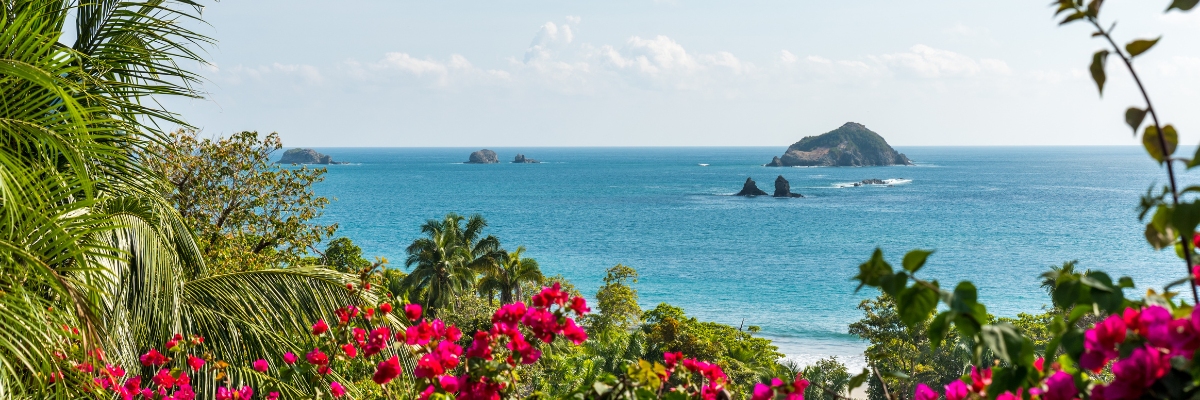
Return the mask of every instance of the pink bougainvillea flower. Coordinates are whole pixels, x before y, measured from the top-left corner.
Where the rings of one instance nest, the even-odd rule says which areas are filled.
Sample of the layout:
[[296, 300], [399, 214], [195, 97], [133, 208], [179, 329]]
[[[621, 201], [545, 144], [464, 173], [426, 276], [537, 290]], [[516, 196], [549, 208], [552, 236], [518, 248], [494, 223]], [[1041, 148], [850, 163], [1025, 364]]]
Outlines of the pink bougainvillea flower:
[[664, 352], [664, 361], [665, 365], [668, 370], [673, 370], [680, 361], [683, 360], [683, 356], [682, 352]]
[[428, 400], [432, 395], [435, 391], [435, 389], [433, 385], [429, 385], [426, 389], [421, 392], [419, 398], [418, 396], [418, 400]]
[[918, 383], [915, 389], [914, 400], [937, 400], [939, 397], [938, 393], [926, 385], [922, 383]]
[[439, 383], [442, 387], [445, 392], [449, 393], [454, 393], [458, 392], [459, 388], [459, 378], [451, 375], [447, 375], [439, 378]]
[[147, 353], [140, 356], [139, 358], [142, 365], [147, 366], [159, 366], [165, 364], [168, 360], [167, 358], [155, 349], [151, 348]]
[[541, 340], [545, 343], [550, 343], [554, 340], [554, 335], [562, 329], [558, 324], [557, 319], [554, 314], [544, 309], [535, 308], [527, 312], [521, 322], [526, 325], [532, 332], [533, 336]]
[[355, 327], [352, 331], [352, 335], [355, 342], [359, 347], [363, 347], [366, 343], [366, 338], [367, 332], [364, 328]]
[[434, 378], [444, 374], [445, 371], [441, 362], [433, 352], [420, 357], [412, 374], [418, 378]]
[[346, 391], [344, 387], [339, 383], [335, 381], [330, 383], [330, 391], [334, 398], [338, 398], [342, 397], [346, 395]]
[[152, 378], [152, 382], [159, 387], [167, 387], [174, 386], [176, 382], [175, 376], [172, 376], [169, 370], [165, 368], [159, 370], [157, 374]]
[[1098, 386], [1093, 389], [1093, 397], [1103, 399], [1135, 399], [1141, 397], [1145, 390], [1166, 374], [1170, 370], [1169, 356], [1154, 348], [1147, 345], [1133, 350], [1129, 357], [1114, 363], [1112, 367], [1114, 378], [1107, 386]]
[[306, 359], [310, 364], [317, 365], [327, 365], [329, 361], [328, 357], [325, 353], [321, 352], [319, 348], [315, 348], [306, 355]]
[[1022, 400], [1023, 398], [1022, 394], [1023, 390], [1019, 387], [1016, 393], [1010, 392], [1004, 392], [997, 396], [997, 400]]
[[252, 368], [257, 371], [261, 373], [266, 373], [269, 368], [268, 362], [264, 359], [260, 359], [252, 362]]
[[970, 375], [972, 380], [971, 385], [971, 390], [976, 393], [983, 395], [986, 394], [986, 388], [992, 383], [992, 372], [990, 368], [981, 370], [973, 365]]
[[1040, 372], [1044, 372], [1044, 358], [1040, 357], [1034, 361], [1034, 368]]
[[125, 382], [119, 390], [120, 393], [124, 399], [130, 399], [141, 394], [141, 376], [134, 376], [125, 381]]
[[266, 396], [266, 400], [278, 400], [280, 396], [280, 392], [271, 392]]
[[492, 336], [487, 332], [481, 331], [477, 331], [470, 346], [467, 349], [465, 353], [466, 357], [471, 358], [487, 360], [492, 360], [492, 355], [491, 342]]
[[426, 345], [432, 340], [435, 334], [433, 327], [428, 321], [422, 321], [420, 324], [414, 325], [407, 328], [406, 337], [406, 343], [410, 345]]
[[364, 356], [371, 356], [380, 352], [388, 346], [388, 342], [392, 335], [390, 330], [387, 326], [382, 326], [371, 331], [366, 344], [363, 348], [364, 352]]
[[329, 328], [323, 319], [317, 321], [312, 327], [312, 333], [315, 337], [323, 334], [327, 332]]
[[356, 347], [352, 344], [347, 343], [342, 345], [341, 344], [341, 348], [347, 357], [351, 359], [355, 358], [357, 355], [357, 351]]
[[386, 384], [398, 376], [399, 376], [402, 370], [397, 356], [394, 356], [389, 359], [379, 363], [372, 379], [376, 383], [380, 385]]
[[321, 375], [328, 375], [332, 373], [332, 370], [329, 365], [322, 365], [317, 368], [317, 373]]
[[1072, 400], [1077, 399], [1079, 392], [1071, 375], [1061, 371], [1057, 371], [1056, 373], [1047, 378], [1045, 382], [1047, 387], [1045, 392], [1041, 394], [1041, 400]]
[[205, 362], [204, 358], [197, 357], [189, 354], [186, 361], [189, 367], [194, 371], [198, 371], [204, 366]]
[[389, 303], [384, 303], [380, 304], [378, 308], [380, 312], [385, 313], [383, 314], [391, 313], [393, 309], [392, 305]]
[[967, 398], [969, 394], [969, 388], [962, 380], [956, 380], [945, 386], [945, 392], [946, 400], [963, 400]]
[[417, 304], [407, 304], [404, 309], [406, 317], [411, 321], [416, 321], [420, 319], [422, 315], [422, 307]]
[[584, 315], [591, 311], [588, 307], [585, 299], [581, 297], [576, 297], [571, 300], [570, 309], [574, 311], [579, 315]]
[[283, 357], [286, 364], [291, 365], [295, 364], [298, 360], [298, 358], [294, 353], [289, 351], [285, 353]]
[[190, 384], [179, 384], [178, 388], [173, 394], [175, 400], [194, 400], [196, 396], [194, 390]]
[[770, 387], [762, 383], [757, 383], [754, 388], [752, 393], [751, 400], [771, 400], [774, 394], [774, 390]]
[[[1110, 360], [1118, 355], [1117, 346], [1126, 339], [1127, 324], [1122, 316], [1113, 315], [1098, 323], [1085, 333], [1085, 351], [1080, 360], [1080, 366], [1088, 370], [1099, 371]], [[1138, 323], [1145, 319], [1140, 317]], [[1143, 318], [1148, 314], [1142, 313]], [[1163, 335], [1165, 336], [1165, 329]]]
[[577, 345], [581, 344], [587, 340], [588, 336], [585, 330], [575, 324], [574, 319], [567, 318], [565, 324], [562, 329], [563, 336], [574, 344]]

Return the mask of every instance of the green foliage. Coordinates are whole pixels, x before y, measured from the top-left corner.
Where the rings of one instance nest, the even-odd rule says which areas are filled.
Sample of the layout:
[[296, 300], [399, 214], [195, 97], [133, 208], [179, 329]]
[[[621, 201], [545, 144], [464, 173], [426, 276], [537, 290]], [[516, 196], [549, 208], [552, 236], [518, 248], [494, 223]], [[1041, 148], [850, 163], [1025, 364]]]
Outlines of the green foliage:
[[361, 248], [357, 246], [348, 238], [344, 237], [340, 237], [330, 242], [323, 253], [320, 262], [323, 265], [330, 267], [341, 272], [350, 273], [357, 273], [362, 271], [363, 269], [371, 266], [371, 262], [363, 258]]
[[811, 365], [804, 367], [799, 374], [810, 381], [810, 386], [804, 391], [805, 399], [818, 400], [840, 400], [836, 395], [847, 395], [847, 387], [850, 380], [850, 375], [845, 365], [832, 357], [821, 359]]
[[788, 150], [811, 151], [820, 148], [830, 148], [834, 150], [839, 150], [839, 145], [846, 143], [850, 146], [846, 151], [856, 149], [863, 154], [890, 154], [894, 151], [881, 136], [857, 124], [847, 124], [834, 130], [818, 136], [809, 136], [804, 138], [788, 147]]
[[523, 288], [527, 283], [539, 287], [545, 279], [536, 260], [523, 256], [525, 250], [524, 246], [519, 246], [516, 251], [510, 252], [501, 250], [497, 256], [494, 264], [487, 266], [482, 278], [478, 283], [477, 289], [480, 294], [488, 296], [490, 303], [493, 295], [498, 293], [501, 304], [508, 304], [517, 301], [522, 301], [526, 298]]
[[[971, 354], [956, 331], [948, 331], [940, 338], [940, 345], [936, 346], [931, 340], [930, 331], [933, 319], [927, 318], [912, 324], [905, 323], [897, 311], [898, 303], [888, 294], [882, 294], [877, 298], [865, 300], [857, 307], [865, 313], [863, 319], [851, 324], [848, 332], [865, 340], [869, 343], [864, 354], [869, 364], [885, 377], [883, 381], [891, 393], [912, 393], [916, 382], [923, 382], [935, 387], [939, 387], [959, 378], [971, 363]], [[872, 376], [868, 382], [868, 392], [872, 400], [885, 400], [880, 380]]]
[[404, 265], [413, 269], [400, 283], [409, 299], [419, 299], [429, 315], [436, 316], [445, 308], [453, 311], [458, 302], [454, 301], [456, 297], [474, 287], [477, 275], [494, 267], [501, 253], [499, 240], [492, 236], [482, 237], [482, 230], [488, 225], [482, 216], [474, 215], [468, 218], [451, 213], [442, 220], [428, 220], [420, 229], [427, 237], [416, 239], [406, 250], [408, 257]]
[[787, 369], [778, 363], [783, 356], [770, 340], [757, 337], [731, 326], [713, 322], [703, 322], [691, 317], [687, 317], [682, 309], [663, 303], [644, 314], [645, 324], [641, 327], [646, 336], [648, 356], [659, 357], [665, 352], [682, 352], [684, 356], [715, 362], [723, 368], [738, 393], [749, 393], [754, 384], [767, 377], [775, 376]]
[[257, 132], [242, 132], [217, 140], [198, 137], [195, 131], [179, 130], [169, 134], [167, 142], [151, 144], [142, 157], [149, 168], [168, 179], [172, 188], [164, 193], [192, 230], [211, 270], [215, 272], [237, 272], [298, 264], [313, 246], [334, 233], [336, 225], [323, 225], [312, 222], [320, 217], [328, 199], [313, 194], [312, 186], [322, 180], [326, 169], [283, 168], [271, 161], [271, 155], [282, 146], [279, 136], [273, 132], [260, 140]]
[[635, 269], [619, 264], [608, 269], [604, 280], [605, 284], [597, 291], [597, 312], [587, 319], [586, 324], [591, 332], [605, 332], [609, 330], [629, 331], [638, 326], [641, 321], [642, 311], [638, 303], [638, 297], [637, 290], [630, 285], [637, 282], [638, 275]]

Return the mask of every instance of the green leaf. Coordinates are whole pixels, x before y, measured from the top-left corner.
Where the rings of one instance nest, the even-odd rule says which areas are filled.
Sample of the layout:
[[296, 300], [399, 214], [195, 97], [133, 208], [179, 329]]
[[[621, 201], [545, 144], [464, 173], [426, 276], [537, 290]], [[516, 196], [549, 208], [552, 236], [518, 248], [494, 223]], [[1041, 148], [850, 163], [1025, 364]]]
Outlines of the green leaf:
[[927, 250], [914, 249], [906, 254], [903, 260], [903, 268], [911, 273], [916, 273], [925, 263], [928, 256], [935, 251]]
[[1094, 18], [1098, 17], [1098, 16], [1103, 0], [1091, 0], [1087, 7], [1087, 13]]
[[1081, 282], [1092, 288], [1091, 295], [1093, 301], [1097, 307], [1110, 313], [1117, 313], [1122, 310], [1124, 301], [1122, 288], [1113, 286], [1111, 279], [1107, 274], [1097, 271], [1092, 271], [1082, 278]]
[[1125, 115], [1125, 119], [1128, 125], [1132, 128], [1135, 135], [1136, 135], [1136, 131], [1140, 126], [1146, 114], [1146, 110], [1143, 110], [1135, 107], [1131, 107], [1127, 109]]
[[1129, 53], [1131, 58], [1140, 55], [1154, 46], [1161, 38], [1161, 36], [1152, 40], [1139, 39], [1132, 41], [1125, 46], [1126, 51]]
[[1175, 206], [1171, 213], [1171, 225], [1175, 228], [1176, 232], [1195, 232], [1198, 225], [1200, 225], [1200, 203], [1194, 202], [1184, 202]]
[[1072, 0], [1059, 0], [1050, 4], [1059, 6], [1058, 7], [1054, 15], [1056, 16], [1061, 13], [1065, 11], [1070, 10], [1074, 8], [1074, 4]]
[[1089, 69], [1094, 81], [1097, 85], [1100, 93], [1102, 96], [1104, 85], [1106, 80], [1105, 69], [1106, 60], [1109, 53], [1107, 50], [1101, 50], [1094, 53], [1092, 63]]
[[1134, 288], [1135, 286], [1134, 282], [1132, 278], [1127, 276], [1124, 276], [1119, 279], [1117, 287], [1124, 289], [1127, 288]]
[[987, 325], [982, 328], [981, 335], [985, 344], [998, 357], [1002, 360], [1011, 364], [1021, 364], [1024, 357], [1024, 353], [1028, 352], [1032, 355], [1032, 349], [1026, 349], [1026, 340], [1013, 325], [1006, 323], [1000, 323], [998, 324]]
[[863, 368], [862, 372], [850, 378], [847, 389], [851, 391], [859, 387], [867, 381], [871, 374], [869, 370], [865, 368]]
[[[1174, 127], [1170, 125], [1164, 126], [1160, 142], [1160, 136], [1158, 130], [1155, 126], [1151, 125], [1146, 127], [1142, 141], [1147, 152], [1157, 161], [1161, 164], [1165, 159], [1174, 153], [1178, 142], [1178, 138], [1177, 133]], [[1163, 141], [1166, 145], [1165, 153], [1163, 150]]]
[[900, 292], [896, 299], [896, 306], [902, 322], [911, 328], [926, 321], [930, 314], [936, 309], [938, 298], [937, 294], [934, 290], [918, 285], [914, 285]]
[[1171, 4], [1167, 10], [1168, 12], [1172, 9], [1179, 9], [1183, 11], [1187, 11], [1190, 10], [1198, 4], [1200, 0], [1174, 0]]
[[1082, 292], [1081, 286], [1077, 277], [1067, 274], [1061, 274], [1057, 280], [1052, 299], [1053, 303], [1060, 308], [1064, 309], [1069, 308], [1076, 304], [1081, 296]]
[[898, 273], [884, 276], [880, 279], [879, 288], [885, 293], [892, 296], [897, 296], [900, 292], [906, 288], [908, 280], [908, 274], [902, 271]]
[[870, 259], [859, 266], [860, 273], [852, 279], [860, 281], [860, 285], [856, 288], [856, 292], [864, 286], [878, 287], [883, 277], [892, 275], [894, 269], [884, 259], [881, 249], [876, 248]]
[[1200, 165], [1200, 146], [1198, 146], [1196, 152], [1191, 160], [1188, 160], [1186, 167], [1190, 169]]
[[1082, 12], [1077, 12], [1063, 19], [1059, 24], [1064, 25], [1069, 23], [1086, 17], [1086, 14]]
[[927, 331], [927, 334], [930, 340], [932, 349], [937, 349], [948, 334], [950, 327], [950, 322], [955, 316], [954, 311], [944, 311], [946, 312], [939, 313], [931, 322]]

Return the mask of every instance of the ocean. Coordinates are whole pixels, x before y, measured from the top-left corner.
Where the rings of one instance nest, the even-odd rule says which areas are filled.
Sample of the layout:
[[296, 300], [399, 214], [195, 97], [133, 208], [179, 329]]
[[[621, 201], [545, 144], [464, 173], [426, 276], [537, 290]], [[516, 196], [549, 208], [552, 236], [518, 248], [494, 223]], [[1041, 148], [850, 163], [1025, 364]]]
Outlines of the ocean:
[[[898, 147], [916, 166], [779, 168], [761, 166], [783, 151], [781, 147], [622, 148], [494, 148], [502, 164], [463, 165], [473, 148], [317, 148], [348, 165], [331, 165], [315, 192], [333, 199], [320, 221], [339, 223], [338, 235], [350, 237], [368, 257], [385, 256], [393, 268], [403, 268], [404, 248], [417, 237], [423, 221], [450, 213], [481, 214], [490, 222], [486, 232], [498, 236], [506, 249], [524, 245], [546, 275], [562, 274], [589, 296], [595, 293], [607, 268], [619, 263], [635, 268], [641, 276], [636, 286], [643, 309], [664, 302], [679, 306], [696, 318], [734, 325], [756, 325], [791, 358], [803, 364], [834, 355], [855, 369], [867, 344], [847, 333], [847, 325], [863, 317], [856, 305], [878, 293], [868, 289], [856, 293], [851, 277], [877, 246], [895, 266], [908, 249], [936, 249], [919, 276], [950, 286], [961, 280], [973, 280], [990, 312], [1002, 316], [1042, 311], [1050, 301], [1040, 287], [1039, 274], [1065, 261], [1078, 260], [1081, 267], [1134, 277], [1138, 293], [1184, 275], [1183, 267], [1171, 253], [1154, 251], [1144, 240], [1136, 209], [1139, 198], [1151, 185], [1165, 183], [1165, 173], [1137, 147]], [[770, 194], [776, 176], [783, 175], [803, 198], [733, 197], [749, 176]], [[508, 164], [517, 153], [543, 161], [539, 164]], [[891, 185], [851, 186], [864, 179], [888, 179]]]

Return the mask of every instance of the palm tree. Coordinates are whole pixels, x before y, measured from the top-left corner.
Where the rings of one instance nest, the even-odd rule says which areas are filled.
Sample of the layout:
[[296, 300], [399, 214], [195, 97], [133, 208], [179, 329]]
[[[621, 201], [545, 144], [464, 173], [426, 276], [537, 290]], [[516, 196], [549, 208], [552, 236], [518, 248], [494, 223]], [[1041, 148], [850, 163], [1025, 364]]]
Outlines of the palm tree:
[[522, 284], [528, 282], [541, 285], [545, 279], [536, 260], [522, 256], [525, 250], [524, 246], [519, 246], [516, 251], [510, 253], [502, 250], [499, 255], [495, 267], [485, 272], [483, 277], [478, 285], [478, 292], [490, 294], [499, 292], [501, 304], [508, 304], [517, 301], [523, 301], [525, 298], [522, 292]]
[[[107, 361], [138, 371], [137, 355], [164, 342], [176, 332], [206, 336], [213, 357], [241, 367], [256, 358], [299, 347], [288, 332], [300, 332], [341, 305], [374, 300], [347, 293], [343, 285], [354, 278], [318, 267], [217, 275], [209, 275], [189, 229], [162, 195], [167, 184], [144, 167], [138, 158], [147, 143], [164, 140], [159, 124], [187, 125], [179, 116], [161, 108], [155, 96], [199, 97], [199, 77], [179, 65], [203, 62], [196, 47], [213, 41], [184, 27], [187, 20], [199, 21], [200, 6], [188, 0], [5, 0], [0, 3], [0, 310], [0, 398], [78, 397], [69, 391], [88, 380], [51, 356], [76, 342], [85, 350], [104, 350]], [[203, 392], [214, 385], [210, 377], [199, 377], [196, 387]], [[66, 384], [48, 385], [50, 375], [65, 372]], [[61, 329], [63, 325], [80, 328], [79, 337]], [[249, 380], [236, 366], [228, 375]]]
[[436, 315], [438, 310], [447, 307], [454, 309], [454, 298], [472, 288], [479, 273], [493, 268], [499, 253], [499, 240], [490, 235], [481, 238], [486, 222], [479, 214], [468, 218], [452, 213], [440, 221], [430, 219], [420, 229], [427, 237], [416, 239], [406, 250], [408, 255], [405, 265], [413, 269], [401, 283], [411, 296], [419, 296], [426, 310], [432, 315]]

